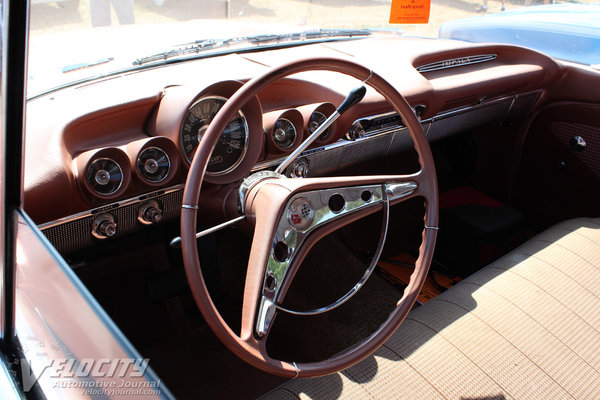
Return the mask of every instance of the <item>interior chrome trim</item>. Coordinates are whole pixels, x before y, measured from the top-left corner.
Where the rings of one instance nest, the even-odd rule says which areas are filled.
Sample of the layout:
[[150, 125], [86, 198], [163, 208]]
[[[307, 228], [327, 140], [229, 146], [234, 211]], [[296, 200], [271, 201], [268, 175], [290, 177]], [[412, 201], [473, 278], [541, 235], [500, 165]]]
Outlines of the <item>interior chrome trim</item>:
[[[356, 140], [352, 141], [341, 139], [333, 143], [319, 147], [306, 150], [299, 155], [298, 158], [305, 157], [320, 152], [330, 150], [349, 145], [352, 145], [361, 142], [378, 138], [384, 135], [390, 134], [407, 129], [408, 128], [402, 127], [371, 135], [366, 136], [362, 138], [357, 138]], [[286, 158], [282, 157], [275, 159], [259, 163], [258, 162], [250, 172], [255, 172], [279, 165]]]
[[[296, 251], [313, 230], [333, 220], [362, 209], [375, 206], [387, 199], [384, 192], [385, 188], [382, 184], [355, 186], [297, 193], [288, 200], [285, 209], [289, 211], [297, 199], [304, 199], [307, 204], [306, 210], [294, 211], [298, 219], [294, 222], [290, 222], [287, 213], [282, 215], [272, 242], [272, 247], [265, 271], [265, 276], [271, 273], [275, 281], [274, 286], [264, 293], [276, 303], [279, 292], [280, 286], [295, 255]], [[343, 197], [345, 204], [344, 208], [338, 212], [333, 212], [329, 205], [329, 199], [336, 194]], [[289, 253], [284, 260], [277, 260], [275, 249], [279, 242], [285, 243]], [[361, 193], [368, 191], [372, 194], [368, 201], [363, 200]]]
[[445, 111], [437, 114], [431, 118], [432, 122], [435, 121], [452, 116], [475, 110], [476, 109], [491, 105], [505, 101], [509, 100], [514, 101], [516, 95], [508, 95], [502, 97], [491, 99], [493, 100], [485, 100], [478, 104], [458, 108]]
[[[138, 154], [136, 161], [136, 168], [143, 180], [155, 185], [166, 180], [170, 176], [171, 172], [171, 161], [169, 156], [166, 151], [159, 147], [155, 146], [150, 146], [145, 148], [142, 148]], [[162, 153], [163, 153], [167, 160], [168, 164], [167, 168], [167, 172], [163, 178], [159, 180], [154, 181], [145, 177], [143, 173], [140, 169], [139, 162], [143, 154], [150, 150], [157, 150]]]
[[[375, 131], [369, 132], [363, 137], [352, 141], [341, 139], [333, 143], [303, 151], [298, 157], [305, 157], [318, 152], [330, 150], [368, 140], [374, 139], [383, 135], [391, 134], [408, 129], [403, 125], [395, 125]], [[511, 100], [514, 104], [517, 94], [486, 100], [479, 104], [462, 107], [438, 113], [434, 116], [420, 121], [422, 126], [426, 127], [426, 134], [429, 133], [432, 123], [439, 120], [468, 112], [504, 101]], [[251, 172], [255, 172], [279, 165], [286, 157], [279, 158], [258, 163], [252, 168]], [[357, 119], [356, 122], [367, 119], [372, 119], [390, 116], [396, 113], [394, 111]]]
[[153, 198], [180, 190], [183, 190], [184, 186], [182, 183], [178, 185], [167, 188], [160, 189], [150, 192], [131, 198], [106, 205], [93, 209], [85, 211], [38, 225], [38, 229], [43, 230], [59, 225], [77, 220], [104, 212], [112, 210], [134, 204]]
[[[283, 117], [279, 117], [276, 121], [274, 125], [271, 133], [271, 137], [273, 141], [276, 145], [282, 149], [288, 149], [292, 147], [297, 138], [297, 133], [296, 126], [288, 119]], [[282, 122], [284, 121], [288, 123], [292, 126], [294, 134], [294, 138], [290, 143], [288, 146], [283, 146], [278, 143], [275, 137], [276, 136], [275, 134], [277, 130], [275, 128], [280, 121]]]
[[[328, 189], [299, 193], [290, 198], [286, 206], [289, 212], [294, 202], [301, 200], [311, 208], [311, 213], [298, 211], [305, 214], [299, 218], [306, 220], [306, 224], [296, 221], [290, 221], [286, 212], [281, 218], [277, 230], [273, 239], [272, 246], [265, 270], [262, 290], [255, 328], [255, 333], [262, 338], [268, 331], [277, 309], [281, 311], [297, 315], [315, 315], [329, 311], [343, 304], [355, 295], [362, 287], [371, 275], [374, 270], [381, 255], [387, 235], [389, 216], [389, 203], [386, 191], [386, 184], [376, 184], [332, 189]], [[287, 277], [288, 270], [305, 238], [316, 228], [342, 216], [368, 207], [372, 207], [379, 204], [383, 204], [383, 225], [377, 249], [374, 256], [365, 272], [359, 280], [348, 292], [331, 304], [317, 309], [304, 311], [291, 310], [282, 306], [279, 301], [280, 290], [284, 281]], [[336, 214], [330, 209], [328, 200], [335, 194], [341, 195], [346, 202], [346, 206]], [[275, 249], [278, 243], [284, 243], [287, 248], [287, 255], [285, 260], [278, 261], [275, 256]], [[360, 196], [366, 191], [370, 191], [371, 197], [367, 200]], [[269, 277], [272, 283], [268, 284]]]
[[518, 93], [514, 95], [511, 103], [507, 112], [507, 114], [510, 114], [513, 109], [514, 106], [519, 97], [519, 95]]
[[[92, 192], [97, 195], [101, 197], [105, 197], [110, 196], [118, 192], [121, 188], [125, 179], [123, 169], [117, 161], [112, 158], [106, 157], [101, 157], [91, 160], [86, 168], [85, 172], [86, 176], [85, 178], [88, 185]], [[118, 169], [121, 176], [118, 186], [113, 190], [107, 193], [103, 193], [94, 188], [88, 180], [89, 178], [90, 170], [94, 165], [101, 161], [108, 161], [114, 163]], [[97, 177], [96, 178], [96, 182], [99, 183]], [[101, 170], [97, 170], [95, 176], [99, 171]]]
[[[249, 144], [249, 128], [246, 117], [241, 109], [236, 112], [241, 118], [243, 122], [245, 133], [245, 142], [242, 154], [240, 156], [233, 165], [221, 171], [213, 172], [205, 171], [206, 176], [222, 176], [232, 171], [240, 165], [246, 156]], [[208, 95], [199, 98], [186, 110], [185, 117], [198, 104], [204, 101], [212, 99], [223, 100], [226, 102], [230, 99], [222, 96], [212, 95]], [[183, 122], [179, 130], [179, 141], [184, 160], [189, 167], [192, 161], [185, 153], [183, 143]]]
[[[286, 157], [285, 157], [281, 163], [275, 170], [276, 173], [281, 173], [302, 153], [326, 130], [330, 127], [332, 123], [336, 121], [341, 114], [336, 110], [320, 125], [301, 143], [299, 147], [294, 150]], [[317, 112], [319, 111], [314, 111], [313, 114]]]
[[385, 185], [385, 191], [387, 195], [387, 200], [391, 201], [399, 199], [413, 192], [418, 186], [416, 182], [410, 181], [409, 182], [399, 183], [391, 183]]
[[494, 60], [497, 58], [497, 54], [482, 54], [484, 55], [467, 56], [444, 60], [426, 64], [416, 67], [416, 70], [421, 73], [425, 72], [429, 72], [441, 70], [480, 63]]
[[384, 209], [383, 214], [382, 230], [377, 248], [371, 262], [358, 282], [344, 295], [332, 303], [326, 306], [311, 310], [302, 311], [292, 310], [284, 307], [277, 303], [274, 303], [274, 307], [281, 311], [296, 315], [316, 315], [324, 313], [334, 309], [342, 305], [352, 298], [365, 284], [372, 274], [379, 260], [387, 237], [389, 217], [389, 203], [385, 191], [382, 193]]
[[[220, 224], [205, 230], [196, 233], [196, 239], [198, 239], [205, 236], [235, 224], [242, 221], [246, 219], [245, 215], [240, 216]], [[181, 237], [176, 237], [170, 241], [170, 246], [174, 248], [181, 246]], [[198, 207], [193, 208], [188, 205], [183, 205], [182, 208], [198, 209]]]

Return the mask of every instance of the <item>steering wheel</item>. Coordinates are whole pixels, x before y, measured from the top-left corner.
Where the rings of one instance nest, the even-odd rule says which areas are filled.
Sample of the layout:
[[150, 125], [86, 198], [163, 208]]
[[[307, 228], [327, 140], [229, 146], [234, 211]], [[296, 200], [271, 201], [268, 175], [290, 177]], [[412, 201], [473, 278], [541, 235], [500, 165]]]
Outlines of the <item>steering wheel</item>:
[[[334, 58], [311, 58], [291, 62], [273, 69], [249, 81], [226, 102], [215, 117], [200, 142], [190, 167], [185, 186], [181, 216], [181, 244], [187, 279], [196, 302], [205, 319], [218, 338], [233, 352], [250, 364], [269, 373], [289, 377], [307, 377], [325, 375], [347, 368], [371, 354], [392, 335], [410, 311], [426, 278], [433, 254], [437, 234], [438, 212], [437, 182], [432, 154], [419, 120], [402, 95], [382, 77], [354, 61]], [[255, 226], [243, 296], [241, 331], [239, 336], [233, 332], [221, 316], [211, 298], [203, 278], [196, 242], [198, 201], [205, 171], [212, 151], [222, 132], [239, 109], [260, 90], [277, 80], [293, 74], [313, 70], [333, 71], [351, 76], [368, 84], [383, 96], [401, 117], [413, 141], [421, 169], [416, 173], [408, 175], [393, 175], [289, 179], [274, 173], [260, 173], [244, 181], [241, 205], [249, 222]], [[426, 210], [421, 244], [415, 269], [401, 299], [383, 324], [367, 338], [327, 360], [308, 363], [297, 363], [273, 359], [267, 354], [266, 345], [270, 326], [278, 312], [295, 312], [284, 308], [281, 304], [296, 271], [309, 250], [319, 239], [341, 227], [380, 210], [384, 211], [384, 230], [380, 239], [379, 252], [385, 238], [389, 206], [417, 196], [424, 198]], [[326, 312], [351, 297], [369, 275], [368, 271], [360, 282], [343, 298], [331, 305], [320, 309], [297, 313], [314, 313]], [[377, 254], [369, 271], [379, 259]]]

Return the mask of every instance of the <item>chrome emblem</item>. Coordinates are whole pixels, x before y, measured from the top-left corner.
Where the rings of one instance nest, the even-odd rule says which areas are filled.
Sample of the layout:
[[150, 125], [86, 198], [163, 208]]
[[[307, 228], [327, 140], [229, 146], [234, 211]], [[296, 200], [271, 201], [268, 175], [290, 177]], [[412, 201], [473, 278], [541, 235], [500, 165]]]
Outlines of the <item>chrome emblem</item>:
[[292, 227], [296, 230], [301, 231], [306, 229], [311, 226], [315, 216], [314, 208], [308, 199], [303, 197], [301, 197], [294, 200], [290, 205], [288, 209], [287, 214], [288, 221]]

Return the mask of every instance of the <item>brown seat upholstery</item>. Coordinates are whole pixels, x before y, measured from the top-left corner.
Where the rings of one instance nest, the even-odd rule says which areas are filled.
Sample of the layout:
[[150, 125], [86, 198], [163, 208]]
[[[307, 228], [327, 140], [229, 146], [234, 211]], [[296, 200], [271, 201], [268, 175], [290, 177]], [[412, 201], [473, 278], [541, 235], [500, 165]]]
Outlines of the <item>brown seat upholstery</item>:
[[582, 219], [563, 222], [535, 237], [525, 244], [409, 314], [397, 332], [373, 355], [346, 371], [321, 378], [292, 380], [263, 398], [268, 399], [334, 399], [343, 398], [366, 399], [563, 399], [600, 399], [600, 219]]

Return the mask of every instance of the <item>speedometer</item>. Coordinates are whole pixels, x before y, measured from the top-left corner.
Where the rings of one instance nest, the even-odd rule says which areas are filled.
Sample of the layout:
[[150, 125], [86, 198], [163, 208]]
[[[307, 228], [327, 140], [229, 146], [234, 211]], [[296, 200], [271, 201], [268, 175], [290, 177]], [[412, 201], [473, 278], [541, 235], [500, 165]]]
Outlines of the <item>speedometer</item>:
[[[248, 145], [248, 125], [242, 112], [238, 111], [222, 133], [212, 153], [206, 171], [207, 175], [223, 175], [235, 169], [242, 161], [246, 153]], [[180, 134], [181, 146], [187, 161], [191, 162], [199, 142], [217, 113], [228, 99], [216, 96], [202, 98], [193, 104], [185, 115]]]

